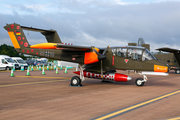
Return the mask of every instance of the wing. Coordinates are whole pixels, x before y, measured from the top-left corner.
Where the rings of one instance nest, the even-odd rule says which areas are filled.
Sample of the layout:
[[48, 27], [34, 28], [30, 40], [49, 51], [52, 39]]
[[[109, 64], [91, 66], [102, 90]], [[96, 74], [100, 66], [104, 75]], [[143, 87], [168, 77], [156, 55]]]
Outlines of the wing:
[[168, 52], [173, 53], [175, 57], [176, 58], [179, 65], [180, 65], [180, 50], [176, 49], [168, 48], [158, 48], [160, 49], [156, 49], [156, 50]]
[[176, 49], [168, 48], [159, 48], [155, 50], [157, 50], [166, 52], [179, 53], [180, 51], [180, 50]]

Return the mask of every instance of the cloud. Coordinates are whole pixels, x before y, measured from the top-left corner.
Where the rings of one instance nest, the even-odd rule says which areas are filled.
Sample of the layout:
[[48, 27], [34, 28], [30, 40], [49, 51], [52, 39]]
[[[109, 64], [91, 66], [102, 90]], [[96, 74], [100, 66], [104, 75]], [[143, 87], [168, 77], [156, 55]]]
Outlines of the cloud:
[[179, 2], [180, 0], [157, 0], [153, 1], [154, 3], [167, 2]]
[[100, 48], [104, 47], [102, 48], [109, 46], [119, 46], [117, 45], [123, 46], [127, 46], [128, 43], [127, 40], [120, 40], [109, 38], [96, 38], [86, 33], [81, 32], [81, 34], [76, 34], [76, 35], [73, 39], [64, 37], [63, 39], [67, 41], [69, 43], [73, 43], [75, 45], [82, 45], [91, 46], [95, 46], [96, 43], [96, 47], [102, 47]]
[[[0, 12], [0, 26], [1, 24], [0, 33], [1, 38], [0, 43], [12, 44], [7, 33], [2, 27], [7, 23], [13, 23], [15, 22], [25, 26], [40, 28], [45, 29], [55, 29], [58, 33], [63, 42], [71, 43], [79, 45], [85, 45], [102, 46], [106, 47], [107, 45], [114, 46], [122, 46], [127, 45], [128, 42], [136, 42], [140, 37], [144, 38], [144, 39], [147, 44], [151, 44], [151, 50], [168, 45], [174, 47], [180, 47], [179, 42], [180, 36], [179, 32], [180, 24], [179, 25], [180, 17], [180, 2], [176, 1], [159, 1], [159, 3], [150, 2], [145, 4], [138, 1], [130, 1], [126, 2], [123, 0], [109, 0], [105, 1], [101, 0], [89, 0], [85, 1], [81, 0], [69, 0], [65, 1], [56, 1], [52, 2], [42, 1], [34, 1], [34, 3], [27, 2], [19, 4], [15, 3], [10, 4], [10, 3], [2, 5], [4, 10]], [[34, 44], [46, 42], [45, 38], [39, 33], [34, 33], [29, 32], [28, 38], [31, 44]]]
[[116, 3], [120, 5], [128, 5], [135, 4], [139, 4], [139, 2], [124, 2], [121, 0], [115, 0]]

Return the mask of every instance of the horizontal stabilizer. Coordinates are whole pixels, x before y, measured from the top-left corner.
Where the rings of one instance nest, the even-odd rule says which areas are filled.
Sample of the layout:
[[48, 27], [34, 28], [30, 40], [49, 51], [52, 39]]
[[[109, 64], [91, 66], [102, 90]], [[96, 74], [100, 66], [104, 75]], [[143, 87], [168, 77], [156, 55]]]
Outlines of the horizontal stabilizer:
[[41, 34], [43, 34], [46, 38], [46, 40], [50, 43], [62, 43], [60, 38], [56, 30], [47, 30], [35, 28], [23, 26], [20, 27], [24, 30], [27, 30], [37, 32], [41, 32]]
[[23, 26], [21, 26], [22, 29], [30, 31], [39, 32], [45, 32], [54, 33], [56, 31], [54, 30], [47, 30], [35, 28]]

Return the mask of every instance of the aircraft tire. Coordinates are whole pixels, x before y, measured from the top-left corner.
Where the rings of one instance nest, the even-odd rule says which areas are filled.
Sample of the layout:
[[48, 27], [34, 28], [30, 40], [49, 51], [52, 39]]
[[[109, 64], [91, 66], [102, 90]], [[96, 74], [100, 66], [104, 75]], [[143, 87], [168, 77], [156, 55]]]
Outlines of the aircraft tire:
[[81, 85], [81, 81], [79, 77], [77, 76], [73, 76], [71, 79], [71, 86], [76, 86]]
[[137, 78], [135, 82], [137, 86], [143, 86], [144, 84], [144, 82], [140, 82], [144, 79], [140, 78]]
[[176, 69], [175, 72], [176, 74], [180, 74], [180, 70], [178, 69]]

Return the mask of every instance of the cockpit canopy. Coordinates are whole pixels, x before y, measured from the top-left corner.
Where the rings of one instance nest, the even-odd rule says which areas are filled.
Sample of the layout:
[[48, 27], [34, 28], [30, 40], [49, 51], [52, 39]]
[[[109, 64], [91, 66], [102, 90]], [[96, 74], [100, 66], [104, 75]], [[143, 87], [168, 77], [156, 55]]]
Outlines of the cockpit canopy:
[[114, 47], [113, 49], [112, 47], [112, 52], [114, 56], [123, 57], [135, 60], [143, 61], [156, 59], [151, 53], [148, 49], [141, 47], [142, 48], [127, 47]]

